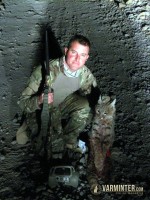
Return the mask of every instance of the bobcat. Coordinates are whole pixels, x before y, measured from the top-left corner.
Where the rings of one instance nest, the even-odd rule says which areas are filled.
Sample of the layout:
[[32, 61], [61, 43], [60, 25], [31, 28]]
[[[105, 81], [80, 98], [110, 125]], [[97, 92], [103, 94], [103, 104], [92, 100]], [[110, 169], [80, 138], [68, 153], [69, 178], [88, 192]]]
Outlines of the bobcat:
[[99, 190], [98, 179], [102, 174], [103, 169], [106, 156], [106, 155], [113, 143], [114, 137], [114, 126], [115, 114], [116, 110], [115, 107], [116, 99], [114, 99], [111, 103], [111, 98], [108, 96], [100, 96], [97, 104], [95, 107], [95, 111], [92, 123], [91, 131], [89, 133], [89, 153], [88, 162], [87, 173], [87, 177], [90, 187], [91, 192], [94, 194], [99, 194]]

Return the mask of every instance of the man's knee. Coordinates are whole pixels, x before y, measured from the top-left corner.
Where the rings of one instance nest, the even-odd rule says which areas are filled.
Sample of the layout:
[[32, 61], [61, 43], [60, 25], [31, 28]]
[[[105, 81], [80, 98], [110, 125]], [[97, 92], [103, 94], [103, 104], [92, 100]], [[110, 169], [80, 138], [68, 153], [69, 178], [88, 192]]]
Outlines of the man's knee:
[[88, 102], [87, 98], [83, 97], [80, 97], [79, 104], [81, 107], [81, 108], [85, 109], [90, 110], [89, 102]]
[[68, 116], [68, 114], [71, 118], [71, 116], [75, 116], [77, 117], [83, 115], [86, 117], [90, 113], [91, 109], [88, 101], [86, 97], [81, 96], [75, 93], [71, 95], [66, 98], [66, 99], [61, 106], [62, 116]]
[[74, 104], [74, 110], [77, 111], [77, 114], [81, 112], [81, 113], [88, 114], [89, 113], [91, 109], [90, 108], [89, 103], [86, 97], [78, 96], [77, 97], [77, 101], [76, 101], [72, 104]]

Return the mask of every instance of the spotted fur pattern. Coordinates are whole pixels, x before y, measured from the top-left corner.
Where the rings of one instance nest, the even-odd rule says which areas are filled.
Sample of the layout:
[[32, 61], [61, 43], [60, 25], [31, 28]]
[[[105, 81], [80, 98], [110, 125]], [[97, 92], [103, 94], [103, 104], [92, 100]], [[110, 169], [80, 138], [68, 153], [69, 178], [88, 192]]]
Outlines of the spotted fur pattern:
[[115, 98], [112, 102], [110, 97], [108, 96], [100, 96], [97, 104], [95, 108], [95, 112], [92, 124], [92, 128], [90, 133], [89, 136], [89, 149], [88, 170], [88, 177], [90, 185], [95, 184], [96, 184], [96, 178], [100, 176], [104, 167], [104, 163], [105, 161], [106, 155], [110, 147], [112, 146], [114, 138], [114, 131], [115, 113], [116, 111], [115, 106], [116, 100]]

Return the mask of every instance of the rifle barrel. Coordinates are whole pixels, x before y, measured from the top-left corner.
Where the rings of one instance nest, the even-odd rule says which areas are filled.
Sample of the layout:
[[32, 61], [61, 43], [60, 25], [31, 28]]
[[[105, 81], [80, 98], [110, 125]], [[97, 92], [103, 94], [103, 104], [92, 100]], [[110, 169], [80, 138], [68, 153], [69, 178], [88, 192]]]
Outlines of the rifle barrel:
[[46, 30], [45, 43], [46, 47], [45, 48], [46, 62], [46, 75], [49, 76], [50, 75], [49, 62], [49, 48], [48, 35], [48, 30]]

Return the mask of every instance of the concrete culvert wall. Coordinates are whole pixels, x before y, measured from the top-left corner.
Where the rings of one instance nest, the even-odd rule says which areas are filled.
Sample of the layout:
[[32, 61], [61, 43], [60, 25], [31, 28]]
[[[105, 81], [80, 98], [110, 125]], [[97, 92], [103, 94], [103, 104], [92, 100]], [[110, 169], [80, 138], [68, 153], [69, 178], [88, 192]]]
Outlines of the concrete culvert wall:
[[[116, 95], [117, 101], [116, 107], [117, 111], [114, 148], [115, 152], [117, 156], [114, 160], [114, 166], [112, 169], [112, 179], [109, 183], [116, 184], [134, 184], [139, 187], [144, 187], [144, 193], [142, 198], [146, 200], [150, 194], [149, 188], [150, 160], [150, 4], [149, 0], [66, 0], [0, 0], [0, 64], [1, 68], [0, 77], [0, 108], [1, 106], [0, 118], [0, 199], [49, 199], [51, 193], [47, 186], [45, 174], [41, 171], [39, 161], [35, 159], [29, 144], [23, 146], [17, 145], [15, 135], [20, 123], [21, 111], [17, 104], [18, 98], [25, 87], [32, 70], [36, 66], [43, 60], [44, 54], [43, 34], [46, 26], [51, 30], [51, 45], [50, 50], [52, 58], [60, 56], [70, 37], [76, 33], [82, 34], [88, 37], [92, 46], [89, 59], [87, 65], [95, 75], [102, 94], [111, 94]], [[60, 199], [87, 199], [88, 187], [85, 182], [82, 189], [78, 189], [78, 193], [73, 191], [73, 195], [61, 192], [57, 192]], [[132, 195], [109, 193], [104, 193], [101, 199], [136, 199], [138, 195]]]

